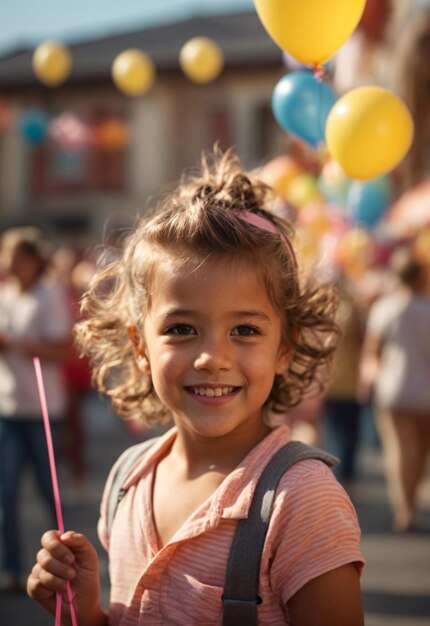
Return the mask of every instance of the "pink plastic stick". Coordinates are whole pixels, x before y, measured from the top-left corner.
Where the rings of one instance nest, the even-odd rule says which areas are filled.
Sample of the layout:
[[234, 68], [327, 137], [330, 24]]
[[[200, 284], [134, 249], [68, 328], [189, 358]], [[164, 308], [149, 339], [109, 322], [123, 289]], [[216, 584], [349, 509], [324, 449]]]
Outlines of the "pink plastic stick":
[[[64, 534], [64, 526], [58, 482], [53, 444], [52, 439], [49, 417], [40, 361], [39, 357], [34, 357], [33, 361], [35, 369], [38, 388], [44, 425], [47, 444], [50, 467], [54, 497], [58, 529]], [[73, 601], [73, 596], [70, 584], [68, 581], [66, 589], [70, 605], [70, 609], [72, 626], [78, 626]], [[61, 626], [61, 612], [62, 598], [61, 593], [57, 593], [56, 600], [55, 626]]]

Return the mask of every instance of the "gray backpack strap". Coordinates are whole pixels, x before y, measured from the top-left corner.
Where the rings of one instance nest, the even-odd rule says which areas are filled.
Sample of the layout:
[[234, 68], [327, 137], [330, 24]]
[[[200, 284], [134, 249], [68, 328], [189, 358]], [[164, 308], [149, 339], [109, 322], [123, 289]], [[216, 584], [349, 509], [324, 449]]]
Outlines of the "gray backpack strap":
[[159, 438], [155, 437], [135, 445], [127, 449], [120, 463], [117, 467], [115, 472], [108, 497], [107, 512], [107, 529], [109, 536], [114, 519], [118, 506], [126, 491], [123, 487], [125, 481], [133, 467], [142, 456]]
[[331, 467], [339, 463], [336, 458], [322, 450], [307, 445], [293, 440], [278, 450], [266, 466], [256, 486], [247, 519], [243, 519], [239, 521], [233, 540], [228, 559], [223, 598], [223, 626], [258, 626], [257, 607], [262, 601], [258, 596], [260, 565], [261, 557], [270, 520], [277, 486], [282, 476], [291, 466], [300, 461], [308, 459], [316, 459], [322, 461]]

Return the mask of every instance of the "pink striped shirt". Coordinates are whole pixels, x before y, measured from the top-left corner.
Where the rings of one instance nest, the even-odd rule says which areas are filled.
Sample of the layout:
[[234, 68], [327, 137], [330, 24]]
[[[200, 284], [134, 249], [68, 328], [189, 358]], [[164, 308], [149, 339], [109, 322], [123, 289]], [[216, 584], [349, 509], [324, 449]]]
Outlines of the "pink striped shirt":
[[[164, 435], [135, 466], [126, 483], [129, 488], [118, 509], [109, 540], [105, 523], [106, 493], [112, 480], [112, 471], [107, 481], [98, 529], [101, 541], [109, 552], [111, 585], [109, 626], [206, 626], [222, 624], [222, 596], [227, 559], [237, 521], [246, 517], [256, 483], [269, 458], [290, 439], [288, 427], [282, 426], [273, 431], [249, 453], [243, 461], [190, 517], [165, 546], [159, 550], [153, 519], [151, 498], [153, 475], [158, 460], [172, 443], [176, 432], [174, 428]], [[276, 495], [274, 508], [261, 562], [259, 595], [264, 599], [258, 609], [259, 625], [276, 626], [289, 623], [285, 607], [289, 599], [311, 579], [353, 561], [361, 572], [364, 562], [359, 546], [360, 532], [354, 509], [347, 495], [324, 464], [314, 460], [306, 460], [294, 465], [282, 478]]]

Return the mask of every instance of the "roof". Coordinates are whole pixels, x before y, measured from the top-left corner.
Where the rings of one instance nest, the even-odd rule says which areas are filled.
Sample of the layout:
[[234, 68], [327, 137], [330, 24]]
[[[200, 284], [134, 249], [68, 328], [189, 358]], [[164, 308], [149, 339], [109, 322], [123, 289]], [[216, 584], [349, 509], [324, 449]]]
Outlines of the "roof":
[[[110, 80], [111, 65], [117, 54], [129, 48], [140, 48], [150, 55], [160, 73], [179, 69], [178, 55], [182, 45], [190, 38], [196, 36], [206, 36], [214, 39], [221, 47], [225, 55], [226, 67], [251, 67], [271, 65], [279, 65], [281, 58], [281, 51], [273, 42], [264, 29], [255, 11], [247, 11], [239, 13], [198, 16], [176, 22], [93, 39], [69, 45], [73, 60], [73, 68], [68, 83], [81, 83]], [[12, 89], [40, 85], [33, 73], [31, 63], [34, 49], [25, 49], [0, 57], [0, 89]]]

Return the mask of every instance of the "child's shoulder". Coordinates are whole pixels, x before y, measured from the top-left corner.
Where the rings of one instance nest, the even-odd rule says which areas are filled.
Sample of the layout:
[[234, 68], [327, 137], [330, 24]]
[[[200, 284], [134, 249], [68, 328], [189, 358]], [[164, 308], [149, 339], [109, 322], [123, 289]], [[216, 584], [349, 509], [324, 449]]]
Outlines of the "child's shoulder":
[[275, 523], [285, 526], [297, 520], [305, 521], [314, 524], [327, 519], [346, 520], [354, 526], [358, 525], [354, 507], [347, 493], [335, 477], [331, 468], [321, 461], [314, 459], [308, 459], [296, 464], [292, 467], [282, 476], [276, 494], [274, 509], [274, 515]]

